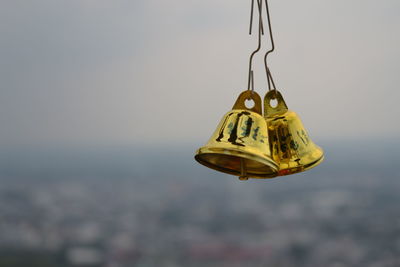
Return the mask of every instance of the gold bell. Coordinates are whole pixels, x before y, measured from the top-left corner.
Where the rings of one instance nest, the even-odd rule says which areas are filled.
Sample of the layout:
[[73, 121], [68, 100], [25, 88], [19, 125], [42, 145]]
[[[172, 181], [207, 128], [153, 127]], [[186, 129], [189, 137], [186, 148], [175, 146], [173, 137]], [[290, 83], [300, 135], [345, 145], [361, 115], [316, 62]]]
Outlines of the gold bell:
[[[270, 141], [270, 146], [272, 153], [272, 157], [279, 165], [279, 174], [280, 176], [292, 174], [304, 171], [319, 165], [323, 160], [324, 156], [323, 150], [312, 142], [307, 133], [300, 119], [296, 113], [289, 110], [280, 92], [276, 90], [272, 90], [265, 95], [264, 102], [264, 113], [268, 126], [268, 130]], [[271, 100], [277, 99], [277, 107], [271, 107]]]
[[[240, 180], [246, 180], [249, 178], [269, 178], [277, 176], [278, 169], [278, 165], [272, 160], [267, 131], [267, 124], [262, 115], [261, 98], [256, 92], [248, 90], [241, 93], [233, 107], [223, 118], [212, 136], [206, 145], [197, 150], [195, 158], [198, 162], [212, 169], [226, 173], [239, 176]], [[250, 108], [246, 108], [245, 101], [251, 99], [254, 101], [254, 107]]]

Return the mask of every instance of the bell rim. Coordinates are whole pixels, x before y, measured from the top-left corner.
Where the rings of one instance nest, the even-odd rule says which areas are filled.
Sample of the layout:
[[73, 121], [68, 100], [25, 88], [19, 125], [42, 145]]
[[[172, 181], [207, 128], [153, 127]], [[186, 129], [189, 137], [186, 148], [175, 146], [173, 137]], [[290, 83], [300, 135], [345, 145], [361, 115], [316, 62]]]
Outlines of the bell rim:
[[263, 179], [270, 179], [278, 177], [279, 166], [276, 162], [272, 160], [268, 160], [260, 156], [256, 155], [250, 156], [242, 152], [238, 149], [231, 148], [229, 149], [215, 148], [214, 147], [212, 151], [209, 147], [205, 146], [198, 149], [194, 158], [199, 163], [207, 167], [217, 171], [236, 176], [240, 176], [240, 173], [231, 169], [222, 167], [211, 163], [207, 161], [202, 159], [202, 155], [210, 154], [215, 155], [223, 155], [227, 156], [227, 154], [223, 152], [228, 150], [234, 153], [228, 156], [233, 156], [242, 157], [250, 160], [254, 160], [260, 162], [271, 169], [274, 173], [263, 174], [247, 173], [248, 178]]
[[[321, 148], [322, 155], [320, 157], [313, 161], [309, 163], [301, 165], [296, 167], [288, 168], [283, 168], [283, 169], [279, 168], [279, 176], [286, 176], [303, 172], [307, 171], [319, 165], [324, 161], [325, 157], [323, 152]], [[297, 168], [301, 168], [300, 170], [296, 171], [292, 171], [290, 170], [294, 170]], [[288, 173], [283, 173], [283, 171], [287, 169]]]
[[313, 162], [305, 165], [304, 170], [306, 170], [304, 171], [309, 170], [319, 165], [323, 162], [325, 158], [324, 154], [322, 154], [322, 156]]

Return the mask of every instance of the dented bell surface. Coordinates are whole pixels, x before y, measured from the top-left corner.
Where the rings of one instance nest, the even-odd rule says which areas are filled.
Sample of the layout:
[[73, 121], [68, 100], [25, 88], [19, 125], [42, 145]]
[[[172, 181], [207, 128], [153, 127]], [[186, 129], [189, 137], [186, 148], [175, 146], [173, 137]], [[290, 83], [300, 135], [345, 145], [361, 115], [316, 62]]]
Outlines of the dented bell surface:
[[[277, 176], [278, 168], [277, 162], [272, 161], [267, 130], [267, 124], [262, 114], [261, 98], [256, 92], [247, 90], [241, 93], [232, 109], [224, 116], [213, 135], [205, 146], [198, 149], [195, 158], [198, 162], [212, 169], [226, 173], [239, 176], [241, 180], [246, 180], [249, 178], [271, 178]], [[255, 106], [252, 108], [247, 108], [245, 104], [245, 100], [253, 99]]]
[[[279, 176], [292, 174], [304, 171], [314, 167], [321, 163], [324, 157], [322, 149], [312, 142], [300, 119], [296, 113], [288, 109], [286, 104], [280, 92], [276, 90], [272, 90], [265, 95], [264, 102], [264, 113], [268, 126], [268, 130], [270, 141], [270, 146], [272, 154], [272, 158], [279, 164]], [[277, 99], [277, 103], [276, 107], [271, 107], [271, 100]]]

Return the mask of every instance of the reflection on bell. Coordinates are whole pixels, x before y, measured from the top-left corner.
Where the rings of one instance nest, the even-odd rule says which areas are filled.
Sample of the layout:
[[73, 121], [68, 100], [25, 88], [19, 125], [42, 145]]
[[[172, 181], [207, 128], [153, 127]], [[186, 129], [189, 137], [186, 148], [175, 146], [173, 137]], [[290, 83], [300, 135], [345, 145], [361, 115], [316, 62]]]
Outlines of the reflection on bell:
[[[270, 152], [266, 121], [261, 114], [261, 98], [256, 92], [248, 90], [240, 94], [232, 110], [225, 115], [218, 126], [215, 132], [205, 146], [200, 148], [195, 155], [195, 159], [200, 163], [215, 170], [230, 174], [239, 176], [239, 180], [247, 180], [250, 178], [271, 178], [277, 176], [278, 166], [271, 158], [271, 152]], [[246, 108], [245, 101], [251, 98], [255, 104], [253, 108]]]
[[[270, 141], [270, 146], [272, 154], [272, 158], [279, 164], [279, 174], [280, 176], [292, 174], [304, 171], [314, 167], [321, 163], [323, 160], [323, 150], [312, 142], [303, 126], [302, 122], [295, 112], [288, 110], [287, 106], [281, 94], [276, 90], [272, 90], [265, 95], [264, 102], [264, 113], [268, 126], [268, 130]], [[271, 107], [271, 100], [277, 99], [277, 107]]]

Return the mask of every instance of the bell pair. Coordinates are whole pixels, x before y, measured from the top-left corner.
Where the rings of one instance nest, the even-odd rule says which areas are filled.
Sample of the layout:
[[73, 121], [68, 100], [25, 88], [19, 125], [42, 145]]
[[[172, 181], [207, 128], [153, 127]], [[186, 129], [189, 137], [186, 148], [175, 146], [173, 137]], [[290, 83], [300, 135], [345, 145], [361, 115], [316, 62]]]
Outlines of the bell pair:
[[[261, 97], [255, 92], [248, 90], [240, 94], [231, 111], [225, 114], [213, 135], [205, 146], [198, 149], [195, 158], [198, 162], [212, 169], [237, 176], [242, 180], [253, 178], [266, 179], [301, 172], [316, 166], [323, 161], [323, 151], [311, 141], [297, 114], [289, 110], [282, 96], [277, 90], [269, 91], [264, 97], [264, 115], [262, 111]], [[251, 108], [246, 107], [245, 101], [252, 99], [255, 105]], [[270, 104], [273, 99], [277, 99], [277, 105], [274, 107]]]

